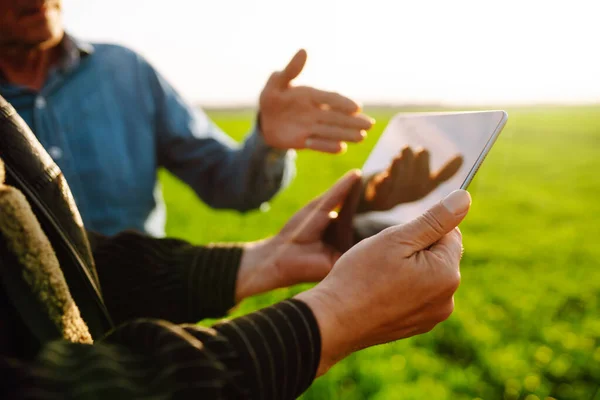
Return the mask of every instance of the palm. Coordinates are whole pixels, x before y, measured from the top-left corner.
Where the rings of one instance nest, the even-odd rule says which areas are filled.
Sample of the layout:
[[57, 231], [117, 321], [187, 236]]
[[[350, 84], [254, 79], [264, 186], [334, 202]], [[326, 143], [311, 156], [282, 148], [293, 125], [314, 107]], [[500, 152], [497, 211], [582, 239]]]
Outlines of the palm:
[[[261, 97], [260, 106], [262, 114], [261, 124], [266, 132], [272, 146], [279, 148], [295, 148], [299, 149], [305, 147], [306, 134], [310, 129], [312, 124], [319, 121], [314, 118], [314, 114], [318, 106], [305, 99], [305, 88], [301, 87], [291, 87], [280, 91], [274, 95], [271, 91], [266, 90]], [[269, 134], [276, 130], [276, 134]]]
[[329, 153], [337, 153], [343, 150], [346, 142], [361, 142], [366, 135], [365, 131], [371, 128], [373, 121], [364, 115], [359, 114], [360, 108], [355, 102], [339, 94], [320, 90], [305, 86], [293, 86], [290, 82], [300, 74], [305, 64], [307, 56], [305, 51], [301, 50], [293, 58], [283, 71], [273, 73], [264, 88], [260, 96], [260, 127], [265, 141], [272, 147], [283, 149], [302, 149], [306, 148]]

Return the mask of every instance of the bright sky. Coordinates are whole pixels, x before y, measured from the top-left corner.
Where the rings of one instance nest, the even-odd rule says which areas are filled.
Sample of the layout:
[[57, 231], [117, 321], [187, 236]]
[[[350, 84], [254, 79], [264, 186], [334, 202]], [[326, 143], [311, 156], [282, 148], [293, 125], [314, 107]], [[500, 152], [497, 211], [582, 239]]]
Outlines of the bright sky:
[[600, 25], [598, 21], [598, 0], [541, 1], [533, 0], [441, 0], [437, 1], [417, 0], [211, 0], [64, 0], [66, 26], [70, 32], [85, 39], [115, 42], [134, 48], [148, 58], [187, 99], [204, 104], [254, 103], [268, 76], [272, 71], [283, 67], [298, 48], [305, 48], [309, 54], [308, 64], [297, 82], [343, 93], [364, 103], [377, 102], [523, 103], [536, 102], [600, 102]]

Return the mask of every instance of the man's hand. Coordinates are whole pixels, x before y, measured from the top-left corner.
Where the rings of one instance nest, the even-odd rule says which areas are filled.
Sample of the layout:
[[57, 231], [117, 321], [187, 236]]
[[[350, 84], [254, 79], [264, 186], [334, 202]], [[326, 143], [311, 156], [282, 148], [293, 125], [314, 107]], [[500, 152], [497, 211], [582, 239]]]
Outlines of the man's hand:
[[418, 200], [424, 197], [457, 173], [463, 162], [462, 156], [458, 155], [452, 158], [436, 172], [431, 172], [429, 152], [424, 149], [420, 149], [415, 152], [409, 147], [405, 147], [400, 154], [392, 162], [386, 170], [371, 177], [365, 186], [364, 194], [359, 205], [357, 212], [380, 211], [386, 211], [398, 205]]
[[283, 149], [302, 149], [306, 148], [327, 153], [338, 153], [344, 150], [347, 142], [361, 142], [374, 122], [370, 117], [360, 114], [360, 106], [353, 101], [341, 95], [304, 86], [293, 86], [290, 82], [299, 75], [306, 63], [307, 53], [301, 49], [292, 59], [284, 70], [273, 73], [264, 88], [260, 96], [260, 127], [266, 143], [273, 147]]
[[343, 203], [354, 183], [360, 179], [359, 171], [351, 171], [339, 180], [334, 186], [321, 196], [315, 199], [293, 216], [278, 234], [272, 238], [246, 245], [239, 270], [236, 288], [236, 301], [238, 302], [247, 297], [281, 287], [285, 287], [304, 282], [314, 282], [323, 279], [329, 272], [340, 255], [336, 250], [322, 242], [322, 236], [331, 219], [330, 212]]
[[327, 277], [315, 287], [298, 295], [298, 299], [304, 301], [312, 310], [318, 322], [322, 339], [322, 353], [318, 374], [323, 374], [331, 366], [352, 352], [371, 346], [393, 341], [429, 331], [438, 323], [449, 317], [454, 307], [453, 296], [460, 282], [459, 263], [462, 253], [462, 238], [457, 226], [467, 214], [471, 200], [467, 192], [458, 189], [419, 218], [406, 224], [389, 228], [374, 236], [361, 242], [343, 255], [337, 262]]

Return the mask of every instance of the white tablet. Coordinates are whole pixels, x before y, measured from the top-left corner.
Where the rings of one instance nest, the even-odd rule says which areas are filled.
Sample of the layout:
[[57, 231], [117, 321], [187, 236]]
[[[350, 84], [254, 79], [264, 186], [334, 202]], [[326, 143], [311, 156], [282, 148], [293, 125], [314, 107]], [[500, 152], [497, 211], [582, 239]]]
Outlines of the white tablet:
[[491, 111], [419, 113], [401, 113], [392, 118], [363, 167], [363, 176], [368, 177], [386, 170], [405, 148], [409, 147], [416, 154], [425, 149], [429, 154], [429, 167], [432, 175], [439, 171], [452, 160], [460, 159], [458, 168], [453, 170], [452, 175], [422, 197], [404, 202], [384, 211], [372, 211], [355, 217], [355, 226], [360, 230], [361, 225], [379, 224], [394, 225], [409, 221], [417, 217], [454, 190], [461, 188], [466, 189], [503, 128], [507, 120], [507, 112], [500, 110]]

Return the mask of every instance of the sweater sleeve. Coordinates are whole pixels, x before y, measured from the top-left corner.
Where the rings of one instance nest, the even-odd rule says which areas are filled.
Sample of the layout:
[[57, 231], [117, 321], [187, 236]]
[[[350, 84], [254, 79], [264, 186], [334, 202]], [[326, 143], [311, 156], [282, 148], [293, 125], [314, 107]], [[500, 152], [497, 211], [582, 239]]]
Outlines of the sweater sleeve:
[[212, 330], [189, 325], [177, 326], [164, 321], [141, 319], [126, 323], [113, 331], [101, 342], [91, 345], [77, 344], [59, 340], [47, 344], [33, 363], [0, 357], [0, 373], [4, 378], [0, 386], [0, 398], [47, 400], [61, 398], [94, 399], [118, 398], [155, 399], [293, 399], [305, 391], [314, 379], [318, 367], [321, 348], [318, 326], [310, 309], [302, 301], [288, 300], [249, 315], [219, 324]]
[[89, 232], [89, 236], [104, 298], [113, 319], [117, 324], [136, 318], [152, 318], [165, 319], [176, 323], [195, 322], [205, 318], [216, 318], [225, 315], [235, 304], [235, 285], [243, 251], [242, 247], [234, 245], [223, 245], [195, 246], [181, 240], [173, 239], [157, 239], [133, 232], [125, 232], [113, 237], [108, 237]]

